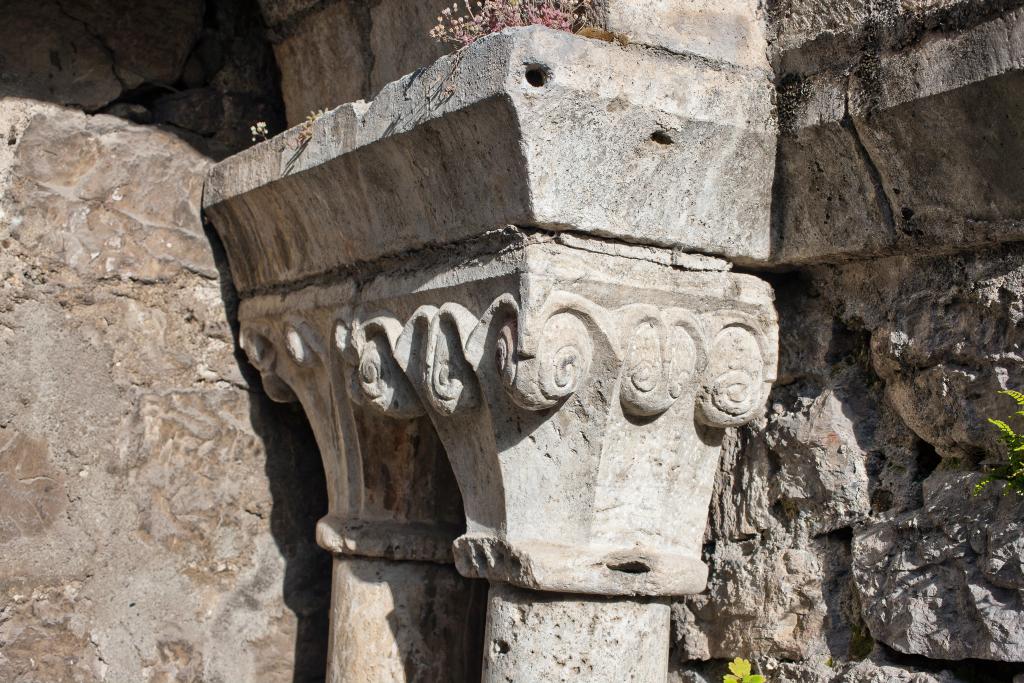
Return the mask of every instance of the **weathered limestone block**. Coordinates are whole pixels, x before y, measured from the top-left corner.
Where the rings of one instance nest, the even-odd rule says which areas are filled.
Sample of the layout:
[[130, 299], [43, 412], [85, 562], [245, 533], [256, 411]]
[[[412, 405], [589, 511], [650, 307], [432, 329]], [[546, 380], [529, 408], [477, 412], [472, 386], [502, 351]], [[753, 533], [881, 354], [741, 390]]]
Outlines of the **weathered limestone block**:
[[[108, 116], [89, 116], [53, 107], [30, 107], [24, 100], [5, 100], [11, 111], [27, 111], [14, 141], [18, 152], [0, 200], [0, 213], [12, 237], [25, 249], [81, 278], [136, 280], [144, 282], [168, 281], [185, 270], [209, 278], [217, 274], [199, 215], [202, 182], [210, 162], [176, 137]], [[177, 191], [166, 191], [171, 184]]]
[[1009, 414], [1013, 402], [996, 394], [999, 389], [1024, 386], [1024, 370], [1019, 351], [1024, 342], [1020, 328], [1024, 255], [1019, 247], [1008, 247], [947, 257], [890, 258], [886, 260], [815, 271], [816, 281], [840, 304], [845, 315], [871, 332], [871, 365], [885, 382], [885, 394], [903, 421], [942, 456], [972, 462], [1002, 451], [996, 434], [984, 418]]
[[63, 13], [81, 23], [90, 34], [98, 37], [111, 58], [114, 71], [124, 90], [129, 90], [147, 82], [159, 83], [169, 86], [177, 82], [202, 25], [204, 3], [200, 0], [152, 0], [142, 3], [126, 0], [60, 0], [59, 4]]
[[782, 0], [769, 7], [768, 34], [771, 38], [772, 59], [777, 72], [805, 74], [853, 63], [866, 50], [896, 50], [921, 41], [931, 31], [937, 29], [949, 33], [961, 32], [1019, 5], [1018, 0], [875, 0]]
[[330, 566], [316, 546], [312, 529], [324, 503], [315, 451], [299, 416], [273, 411], [259, 392], [248, 386], [239, 368], [221, 286], [200, 218], [200, 187], [210, 162], [169, 132], [35, 102], [0, 99], [0, 363], [0, 593], [0, 681], [252, 680], [286, 682], [323, 668], [316, 631], [326, 629], [328, 598], [317, 577]]
[[120, 95], [122, 86], [115, 75], [110, 55], [99, 38], [89, 33], [88, 26], [60, 12], [57, 0], [10, 0], [4, 4], [4, 20], [0, 25], [0, 97], [24, 97], [77, 105], [87, 109], [100, 108]]
[[166, 87], [177, 82], [202, 23], [203, 3], [198, 0], [159, 0], [143, 3], [126, 0], [7, 0], [4, 4], [4, 20], [0, 25], [0, 96], [28, 97], [95, 110], [145, 82], [156, 82]]
[[837, 386], [819, 389], [804, 384], [777, 389], [767, 421], [751, 427], [744, 442], [727, 446], [713, 501], [705, 555], [711, 570], [708, 590], [675, 607], [678, 654], [684, 660], [729, 659], [737, 655], [794, 660], [813, 658], [829, 645], [836, 656], [848, 657], [849, 643], [840, 642], [850, 616], [843, 614], [849, 597], [841, 573], [842, 557], [849, 559], [848, 542], [829, 533], [864, 520], [869, 514], [869, 488], [865, 465], [874, 437], [862, 426], [871, 422], [874, 416], [859, 403], [857, 392], [866, 390], [850, 378]]
[[[921, 293], [908, 286], [914, 277], [927, 290], [934, 281], [951, 281], [950, 271], [921, 263], [906, 269], [907, 282], [891, 282], [878, 274], [892, 272], [892, 263], [868, 263], [857, 269], [864, 280], [813, 280], [797, 274], [774, 280], [780, 316], [780, 379], [770, 396], [768, 416], [739, 431], [724, 447], [703, 553], [710, 569], [709, 590], [673, 605], [675, 665], [692, 680], [721, 681], [725, 662], [738, 655], [756, 660], [769, 679], [811, 683], [902, 680], [936, 680], [914, 672], [914, 662], [884, 662], [885, 648], [877, 646], [866, 624], [851, 571], [853, 530], [917, 510], [922, 505], [921, 484], [941, 459], [902, 422], [884, 394], [885, 384], [870, 371], [870, 331], [848, 327], [833, 318], [835, 308], [849, 312], [851, 323], [872, 324], [888, 315], [888, 305], [864, 295], [881, 291], [907, 300], [907, 307], [942, 309], [942, 304], [921, 304]], [[909, 314], [903, 309], [893, 314], [898, 319]]]
[[282, 73], [282, 93], [290, 126], [301, 123], [311, 111], [333, 108], [342, 103], [371, 98], [385, 85], [434, 61], [451, 50], [428, 37], [441, 10], [453, 4], [447, 0], [383, 0], [373, 3], [343, 1], [330, 3], [323, 7], [287, 14], [263, 0], [263, 12], [268, 18], [293, 17], [274, 31], [283, 35], [274, 45], [275, 56]]
[[[536, 27], [494, 34], [468, 48], [458, 60], [448, 58], [386, 87], [372, 103], [341, 106], [318, 122], [307, 145], [299, 144], [298, 131], [252, 148], [215, 167], [206, 189], [205, 204], [237, 261], [236, 276], [240, 290], [297, 280], [356, 262], [471, 237], [508, 224], [577, 231], [705, 253], [764, 259], [768, 248], [768, 213], [774, 139], [767, 81], [740, 73], [714, 70], [698, 62], [676, 62], [656, 53], [630, 52], [613, 45]], [[325, 225], [345, 225], [344, 231], [322, 230]], [[639, 84], [636, 73], [655, 74]]]
[[834, 261], [903, 252], [949, 252], [1020, 239], [1024, 205], [1018, 190], [1020, 173], [1015, 160], [1024, 155], [1021, 88], [1024, 59], [1024, 11], [1017, 8], [959, 32], [937, 33], [899, 52], [865, 53], [856, 65], [788, 79], [780, 93], [779, 206], [771, 260], [782, 263]]
[[854, 570], [866, 620], [873, 636], [900, 651], [948, 660], [969, 658], [1017, 661], [1024, 659], [1024, 502], [1017, 496], [1001, 496], [996, 487], [975, 498], [970, 492], [979, 475], [941, 471], [932, 475], [924, 484], [925, 508], [887, 522], [871, 525], [856, 534], [854, 544]]
[[760, 3], [749, 0], [728, 0], [722, 1], [700, 0], [602, 0], [598, 2], [597, 22], [608, 30], [625, 36], [632, 42], [666, 49], [683, 54], [691, 54], [732, 65], [768, 71], [766, 28], [766, 13]]

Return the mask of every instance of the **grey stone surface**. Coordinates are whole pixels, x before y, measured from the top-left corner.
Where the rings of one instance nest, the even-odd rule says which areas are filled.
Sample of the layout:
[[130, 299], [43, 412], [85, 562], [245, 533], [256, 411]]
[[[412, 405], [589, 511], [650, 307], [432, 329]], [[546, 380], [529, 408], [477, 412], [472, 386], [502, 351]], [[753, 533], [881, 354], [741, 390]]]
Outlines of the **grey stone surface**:
[[[874, 680], [936, 680], [914, 670], [914, 662], [889, 662], [874, 640], [879, 636], [867, 626], [851, 567], [858, 561], [852, 541], [853, 530], [920, 509], [923, 499], [920, 482], [936, 467], [928, 447], [902, 422], [870, 367], [869, 335], [834, 319], [835, 301], [843, 296], [856, 300], [861, 292], [828, 281], [827, 287], [797, 275], [775, 282], [781, 320], [779, 385], [773, 390], [766, 419], [753, 424], [726, 445], [716, 484], [704, 554], [710, 568], [709, 591], [673, 606], [676, 640], [674, 656], [680, 680], [721, 680], [725, 662], [738, 654], [758, 662], [769, 679], [809, 682]], [[870, 309], [881, 315], [881, 305], [873, 302]], [[870, 570], [870, 576], [884, 576], [882, 571]]]
[[122, 0], [46, 0], [39, 2], [12, 0], [4, 6], [5, 21], [0, 31], [0, 62], [4, 67], [4, 76], [0, 80], [0, 95], [31, 97], [74, 105], [93, 111], [127, 91], [146, 83], [158, 83], [168, 88], [177, 81], [202, 23], [203, 3], [198, 0], [158, 0], [154, 2], [138, 3]]
[[996, 394], [999, 389], [1024, 385], [1024, 368], [1019, 357], [1023, 257], [1019, 246], [1007, 247], [945, 257], [901, 257], [816, 271], [822, 289], [832, 292], [845, 317], [870, 333], [872, 367], [885, 382], [885, 394], [903, 421], [943, 457], [973, 463], [1002, 452], [994, 432], [984, 418], [1009, 414], [1013, 402]]
[[787, 76], [780, 92], [780, 143], [772, 260], [781, 263], [837, 261], [896, 253], [943, 253], [1020, 240], [1024, 211], [1017, 188], [1022, 120], [1021, 67], [1024, 62], [1024, 11], [1018, 8], [959, 31], [932, 30], [910, 46], [894, 51], [863, 49], [856, 62], [820, 72]]
[[661, 683], [666, 680], [668, 668], [669, 607], [657, 602], [635, 602], [596, 598], [585, 599], [561, 595], [540, 595], [497, 584], [490, 591], [482, 683], [504, 683], [508, 681], [585, 681], [593, 683]]
[[0, 25], [0, 96], [20, 96], [75, 105], [88, 109], [97, 109], [121, 95], [122, 87], [114, 71], [112, 60], [101, 39], [91, 33], [82, 22], [62, 11], [56, 0], [10, 0], [4, 7], [5, 20]]
[[0, 407], [0, 680], [13, 682], [134, 680], [293, 681], [322, 673], [324, 655], [315, 632], [326, 628], [327, 586], [316, 583], [327, 558], [314, 544], [313, 525], [325, 501], [314, 492], [301, 497], [292, 492], [323, 475], [300, 415], [274, 409], [241, 375], [213, 255], [199, 220], [199, 191], [210, 162], [173, 135], [106, 116], [92, 117], [50, 105], [8, 98], [0, 101], [0, 128], [10, 135], [0, 149], [0, 372], [5, 386]]
[[[970, 658], [1019, 662], [1020, 587], [1019, 501], [992, 492], [976, 499], [969, 494], [980, 461], [997, 462], [1001, 452], [984, 417], [1010, 413], [1013, 402], [994, 394], [1001, 386], [1020, 386], [1017, 331], [1021, 263], [1019, 249], [1006, 247], [957, 256], [902, 258], [815, 269], [813, 275], [776, 288], [780, 304], [780, 385], [773, 393], [768, 421], [749, 429], [743, 448], [727, 448], [713, 504], [708, 547], [711, 580], [708, 592], [674, 608], [683, 671], [713, 671], [713, 664], [695, 668], [694, 659], [724, 659], [740, 653], [772, 660], [804, 660], [800, 665], [789, 665], [784, 680], [971, 680], [967, 674], [913, 672], [914, 664]], [[983, 663], [973, 667], [981, 678], [1005, 680], [1018, 670]], [[877, 642], [922, 659], [879, 663]], [[796, 552], [812, 561], [802, 566], [786, 561]], [[834, 661], [833, 669], [815, 669], [818, 659]], [[801, 492], [820, 485], [828, 488], [805, 498]], [[856, 662], [873, 651], [871, 661]]]
[[[452, 5], [446, 0], [383, 0], [373, 3], [336, 2], [291, 15], [292, 19], [277, 31], [281, 36], [273, 48], [282, 73], [282, 90], [290, 126], [300, 124], [311, 111], [333, 108], [345, 103], [374, 97], [386, 84], [430, 64], [450, 50], [428, 37], [441, 10]], [[274, 17], [281, 17], [281, 9], [271, 10], [264, 1], [264, 13]]]
[[936, 31], [955, 34], [1021, 5], [1015, 0], [883, 0], [876, 2], [861, 0], [783, 0], [768, 6], [768, 32], [771, 56], [777, 72], [809, 74], [834, 67], [842, 67], [857, 61], [864, 51], [880, 50], [886, 52], [927, 41], [929, 33]]
[[768, 67], [767, 14], [762, 4], [748, 0], [729, 0], [716, 2], [707, 0], [604, 0], [596, 4], [603, 10], [597, 16], [599, 24], [611, 31], [626, 36], [631, 42], [662, 48], [681, 54], [690, 54], [736, 66], [766, 71]]
[[938, 471], [924, 483], [924, 508], [888, 521], [866, 526], [854, 539], [854, 571], [865, 619], [873, 635], [900, 651], [945, 660], [972, 658], [1024, 662], [1024, 499], [1016, 495], [1002, 496], [996, 487], [975, 498], [970, 491], [981, 475]]
[[[346, 2], [312, 2], [308, 0], [261, 0], [261, 8], [275, 38], [275, 53], [282, 72], [283, 93], [290, 125], [300, 124], [309, 112], [361, 99], [372, 99], [388, 83], [428, 65], [454, 48], [434, 41], [429, 34], [442, 10], [453, 5], [447, 0], [381, 0], [370, 3]], [[720, 2], [684, 0], [604, 0], [595, 4], [590, 23], [614, 34], [619, 41], [697, 57], [728, 70], [750, 70], [764, 79], [769, 68], [766, 29], [767, 13], [751, 0]]]
[[[304, 146], [296, 130], [217, 165], [208, 183], [204, 203], [233, 253], [233, 272], [241, 290], [295, 280], [360, 261], [471, 237], [508, 224], [577, 231], [712, 254], [766, 257], [768, 244], [768, 206], [774, 138], [768, 92], [763, 78], [709, 67], [534, 27], [507, 31], [476, 42], [457, 59], [447, 58], [384, 89], [372, 103], [343, 106], [321, 119]], [[325, 245], [311, 229], [329, 222], [346, 224], [343, 240]], [[645, 68], [657, 76], [638, 88], [634, 75]], [[242, 246], [274, 242], [279, 249], [247, 251]], [[545, 81], [531, 86], [528, 71]], [[389, 240], [374, 239], [386, 229]]]
[[221, 158], [250, 145], [249, 125], [263, 119], [276, 131], [284, 126], [272, 52], [264, 37], [258, 11], [245, 0], [155, 0], [149, 3], [126, 0], [44, 0], [37, 2], [11, 0], [3, 5], [4, 21], [0, 25], [0, 97], [27, 98], [67, 105], [84, 111], [109, 113], [140, 123], [158, 122], [210, 157]]

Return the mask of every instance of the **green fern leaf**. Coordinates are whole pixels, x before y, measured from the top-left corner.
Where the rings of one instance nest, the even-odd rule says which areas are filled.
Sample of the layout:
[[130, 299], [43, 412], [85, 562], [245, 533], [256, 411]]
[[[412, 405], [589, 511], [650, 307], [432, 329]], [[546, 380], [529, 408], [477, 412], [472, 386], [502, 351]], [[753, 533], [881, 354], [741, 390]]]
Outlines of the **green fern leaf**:
[[1014, 399], [1018, 406], [1024, 406], [1024, 393], [1018, 391], [1006, 389], [999, 392], [1001, 394], [1006, 395]]

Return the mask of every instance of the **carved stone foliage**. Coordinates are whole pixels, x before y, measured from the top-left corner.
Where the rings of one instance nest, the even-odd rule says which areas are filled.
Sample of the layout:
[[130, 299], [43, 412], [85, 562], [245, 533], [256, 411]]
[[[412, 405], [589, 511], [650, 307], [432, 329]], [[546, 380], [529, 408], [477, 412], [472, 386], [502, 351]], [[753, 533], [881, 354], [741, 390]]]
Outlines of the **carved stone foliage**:
[[613, 354], [618, 363], [619, 400], [623, 414], [636, 418], [654, 418], [664, 413], [684, 396], [695, 403], [696, 420], [707, 426], [721, 428], [746, 423], [762, 407], [771, 383], [771, 339], [756, 318], [739, 311], [724, 310], [701, 314], [686, 309], [634, 304], [610, 312], [577, 295], [555, 291], [540, 310], [525, 320], [518, 304], [509, 294], [497, 298], [480, 317], [457, 303], [421, 307], [405, 322], [386, 312], [338, 324], [337, 348], [345, 354], [352, 400], [369, 405], [389, 416], [409, 418], [431, 411], [445, 417], [476, 409], [480, 402], [480, 383], [497, 379], [517, 406], [530, 411], [548, 410], [567, 400], [587, 380], [599, 349]]
[[[699, 552], [723, 429], [749, 422], [764, 405], [776, 368], [776, 324], [770, 289], [753, 276], [684, 272], [645, 262], [615, 274], [615, 282], [601, 281], [592, 260], [568, 249], [532, 245], [518, 263], [467, 269], [456, 286], [417, 288], [401, 278], [380, 278], [358, 295], [340, 286], [315, 285], [279, 298], [253, 299], [242, 305], [244, 347], [278, 399], [298, 398], [314, 420], [343, 434], [351, 431], [351, 410], [364, 410], [396, 420], [429, 419], [445, 447], [462, 494], [467, 532], [454, 543], [455, 562], [462, 573], [545, 590], [585, 593], [667, 595], [701, 591], [707, 576]], [[326, 433], [328, 473], [341, 481], [330, 534], [321, 526], [321, 538], [345, 538], [344, 525], [361, 528], [359, 444], [347, 435], [336, 445]], [[341, 553], [359, 544], [342, 540], [329, 543]]]

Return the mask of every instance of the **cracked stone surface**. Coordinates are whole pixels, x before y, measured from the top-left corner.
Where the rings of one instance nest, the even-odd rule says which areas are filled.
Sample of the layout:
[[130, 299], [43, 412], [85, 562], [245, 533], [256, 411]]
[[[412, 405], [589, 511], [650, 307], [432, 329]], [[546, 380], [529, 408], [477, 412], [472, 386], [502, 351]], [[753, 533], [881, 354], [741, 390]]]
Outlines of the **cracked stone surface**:
[[199, 191], [210, 162], [174, 135], [107, 116], [93, 116], [24, 100], [0, 100], [0, 129], [12, 131], [11, 143], [0, 146], [0, 372], [6, 388], [0, 402], [0, 679], [11, 682], [144, 680], [269, 681], [315, 680], [322, 675], [323, 643], [328, 595], [316, 592], [317, 577], [326, 574], [328, 559], [315, 545], [312, 530], [325, 502], [312, 494], [297, 500], [300, 482], [322, 478], [316, 450], [300, 415], [273, 407], [240, 371], [214, 256], [199, 219]]
[[989, 16], [958, 31], [935, 31], [896, 51], [874, 47], [816, 71], [793, 64], [779, 92], [780, 142], [779, 146], [778, 221], [773, 238], [772, 261], [787, 263], [839, 261], [896, 253], [940, 253], [1020, 240], [1024, 210], [1015, 180], [1019, 177], [1024, 103], [1020, 96], [1024, 58], [1024, 8]]
[[[931, 681], [1002, 680], [1020, 672], [1020, 591], [1019, 502], [994, 490], [976, 499], [968, 491], [979, 476], [974, 458], [997, 452], [982, 417], [1012, 410], [994, 392], [1003, 381], [1016, 387], [1020, 370], [1017, 356], [999, 352], [1015, 346], [1020, 257], [1013, 251], [997, 250], [967, 256], [905, 259], [814, 270], [814, 276], [789, 276], [774, 283], [780, 305], [780, 369], [766, 420], [746, 428], [722, 459], [705, 547], [711, 577], [708, 591], [674, 606], [676, 681], [720, 681], [725, 661], [738, 654], [751, 657], [773, 679], [813, 683], [859, 681]], [[977, 384], [969, 390], [946, 382], [946, 391], [898, 390], [920, 373], [945, 372], [955, 356], [961, 367], [971, 367]], [[934, 429], [922, 429], [938, 416], [947, 421]], [[899, 354], [880, 340], [899, 339]], [[990, 660], [964, 667], [955, 659]]]

